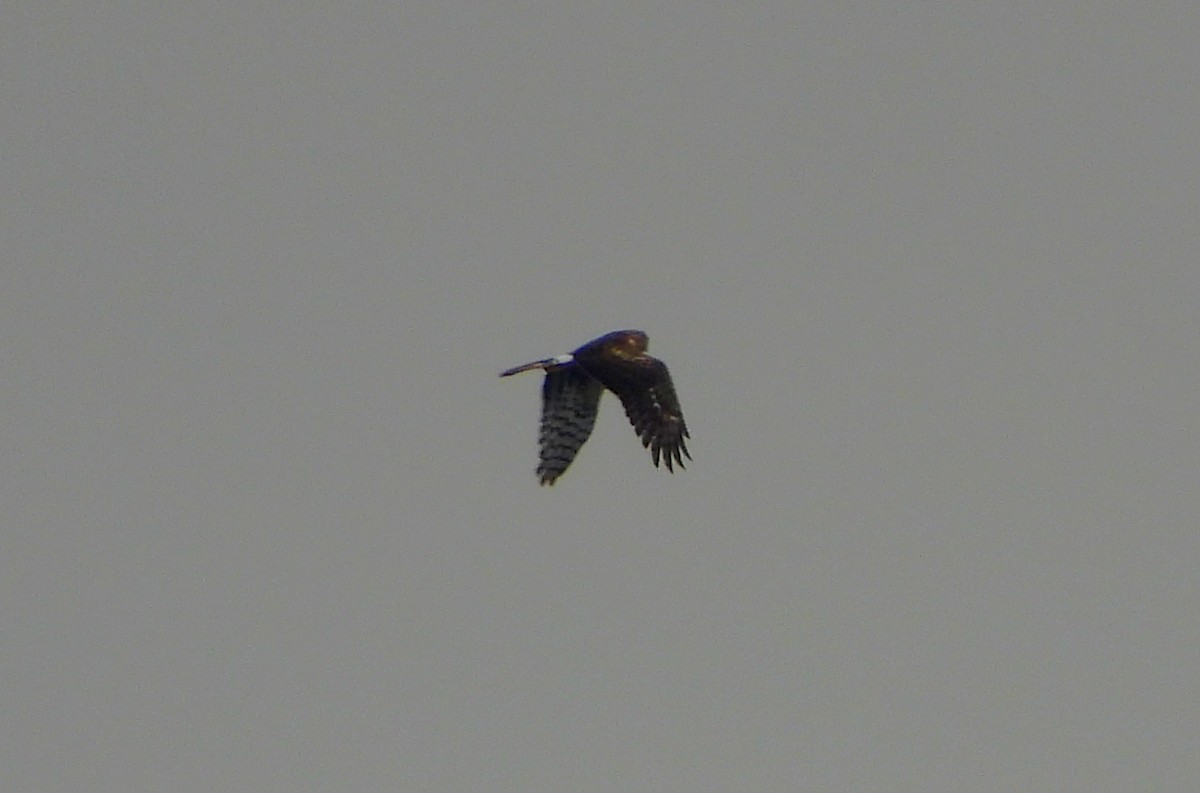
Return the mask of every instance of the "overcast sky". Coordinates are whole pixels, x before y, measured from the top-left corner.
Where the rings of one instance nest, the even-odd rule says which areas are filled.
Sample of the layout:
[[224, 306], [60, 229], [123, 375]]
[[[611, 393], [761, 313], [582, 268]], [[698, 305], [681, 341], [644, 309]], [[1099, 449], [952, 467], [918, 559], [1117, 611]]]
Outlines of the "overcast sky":
[[[1200, 771], [1200, 7], [1188, 2], [840, 2], [833, 3], [587, 2], [14, 3], [0, 23], [0, 445], [0, 759], [5, 789], [21, 793], [388, 791], [442, 792], [847, 791], [1195, 791]], [[568, 350], [616, 328], [642, 328], [671, 369], [692, 434], [687, 472], [656, 471], [611, 394], [578, 461], [552, 489], [535, 479], [540, 375], [499, 380], [500, 369]]]

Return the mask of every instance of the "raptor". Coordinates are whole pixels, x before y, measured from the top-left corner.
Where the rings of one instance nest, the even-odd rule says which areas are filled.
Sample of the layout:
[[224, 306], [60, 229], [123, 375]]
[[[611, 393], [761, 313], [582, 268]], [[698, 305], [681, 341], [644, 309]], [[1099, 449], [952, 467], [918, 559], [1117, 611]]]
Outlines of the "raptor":
[[647, 354], [648, 338], [644, 331], [622, 330], [606, 334], [585, 344], [570, 353], [521, 365], [501, 372], [501, 378], [540, 368], [545, 371], [539, 440], [540, 460], [536, 471], [542, 485], [552, 485], [565, 472], [593, 430], [601, 394], [606, 388], [617, 396], [644, 447], [649, 448], [655, 467], [662, 461], [671, 473], [676, 465], [684, 469], [683, 457], [691, 458], [684, 440], [690, 437], [666, 364]]

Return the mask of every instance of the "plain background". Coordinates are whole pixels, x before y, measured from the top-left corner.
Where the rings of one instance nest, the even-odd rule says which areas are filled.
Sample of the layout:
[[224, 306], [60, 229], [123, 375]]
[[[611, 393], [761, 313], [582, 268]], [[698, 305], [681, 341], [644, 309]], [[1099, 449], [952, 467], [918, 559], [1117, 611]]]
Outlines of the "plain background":
[[[1192, 2], [835, 3], [588, 2], [10, 3], [0, 26], [0, 319], [3, 475], [0, 479], [0, 763], [5, 791], [1034, 791], [1194, 791], [1200, 783], [1200, 372], [1200, 9]], [[537, 487], [538, 375], [499, 381], [497, 371], [624, 327], [642, 328], [672, 371], [693, 436], [687, 472], [655, 471], [611, 396], [576, 464], [553, 489]]]

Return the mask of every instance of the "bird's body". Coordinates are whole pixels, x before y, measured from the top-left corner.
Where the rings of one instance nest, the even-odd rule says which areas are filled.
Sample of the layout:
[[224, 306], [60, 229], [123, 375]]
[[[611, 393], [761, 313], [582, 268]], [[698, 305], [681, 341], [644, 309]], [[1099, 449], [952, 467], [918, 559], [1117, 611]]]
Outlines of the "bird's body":
[[691, 458], [684, 441], [689, 435], [668, 370], [664, 363], [646, 354], [648, 339], [645, 333], [632, 329], [605, 334], [570, 353], [529, 363], [501, 372], [502, 377], [542, 368], [546, 373], [543, 389], [543, 405], [540, 435], [540, 461], [537, 471], [542, 485], [552, 484], [567, 468], [591, 433], [595, 421], [600, 395], [606, 387], [621, 400], [630, 421], [645, 447], [649, 448], [656, 468], [662, 458], [670, 472], [677, 463], [683, 469], [683, 457]]

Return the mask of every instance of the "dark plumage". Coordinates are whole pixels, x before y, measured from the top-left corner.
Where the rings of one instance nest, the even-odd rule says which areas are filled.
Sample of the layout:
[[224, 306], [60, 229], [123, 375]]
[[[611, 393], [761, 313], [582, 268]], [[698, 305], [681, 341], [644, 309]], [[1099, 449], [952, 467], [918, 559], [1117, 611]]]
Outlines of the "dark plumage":
[[644, 446], [649, 449], [655, 466], [662, 460], [670, 472], [676, 463], [684, 469], [683, 457], [691, 458], [684, 440], [690, 437], [666, 364], [646, 354], [648, 339], [645, 333], [635, 330], [624, 330], [610, 333], [589, 342], [569, 354], [532, 362], [501, 372], [502, 377], [536, 369], [545, 369], [546, 377], [543, 386], [543, 406], [540, 434], [540, 461], [537, 471], [542, 485], [551, 484], [566, 470], [593, 429], [601, 393], [606, 387], [620, 399], [628, 417]]

